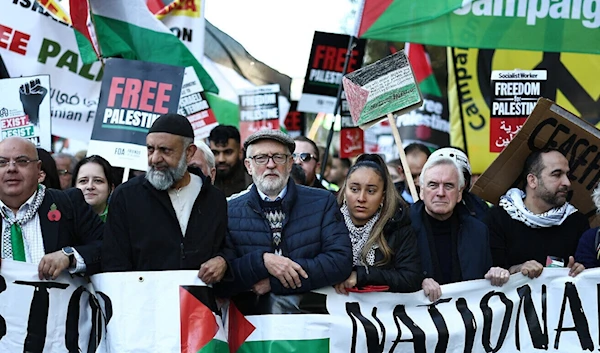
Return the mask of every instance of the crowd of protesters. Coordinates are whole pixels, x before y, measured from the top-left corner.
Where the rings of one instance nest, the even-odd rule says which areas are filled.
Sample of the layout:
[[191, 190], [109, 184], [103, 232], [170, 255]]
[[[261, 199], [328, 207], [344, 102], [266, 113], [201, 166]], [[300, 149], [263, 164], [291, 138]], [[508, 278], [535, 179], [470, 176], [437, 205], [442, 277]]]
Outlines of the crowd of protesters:
[[[0, 213], [2, 217], [1, 258], [38, 263], [40, 279], [55, 278], [62, 271], [90, 274], [102, 272], [176, 270], [197, 270], [199, 279], [213, 285], [218, 296], [228, 297], [248, 290], [258, 295], [300, 293], [332, 285], [341, 295], [353, 291], [414, 292], [420, 290], [433, 302], [441, 297], [443, 284], [486, 278], [492, 285], [501, 286], [514, 274], [537, 278], [546, 266], [568, 267], [571, 277], [600, 264], [600, 230], [589, 228], [588, 219], [566, 200], [570, 189], [568, 160], [558, 151], [549, 149], [533, 151], [522, 167], [521, 188], [510, 188], [495, 207], [470, 192], [473, 177], [467, 154], [453, 146], [433, 150], [423, 144], [411, 144], [405, 148], [409, 171], [397, 160], [386, 163], [378, 154], [363, 154], [354, 161], [333, 155], [323, 175], [319, 175], [324, 150], [307, 137], [293, 138], [277, 130], [260, 130], [241, 142], [239, 130], [232, 126], [219, 126], [211, 131], [208, 142], [194, 141], [193, 129], [186, 118], [176, 114], [166, 114], [157, 119], [147, 134], [148, 170], [121, 184], [123, 169], [113, 168], [102, 156], [94, 155], [79, 159], [61, 152], [53, 155], [18, 137], [0, 140]], [[410, 172], [419, 197], [411, 194], [406, 177]], [[600, 209], [600, 188], [590, 196]]]

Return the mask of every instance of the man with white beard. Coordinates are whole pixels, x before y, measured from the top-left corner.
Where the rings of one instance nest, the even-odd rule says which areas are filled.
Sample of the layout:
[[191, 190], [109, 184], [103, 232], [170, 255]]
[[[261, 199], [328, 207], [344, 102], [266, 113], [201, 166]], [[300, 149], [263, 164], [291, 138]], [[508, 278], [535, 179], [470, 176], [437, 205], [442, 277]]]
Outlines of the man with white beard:
[[278, 130], [261, 130], [251, 135], [244, 143], [247, 158], [243, 162], [254, 181], [250, 191], [230, 201], [228, 205], [229, 220], [225, 254], [235, 281], [223, 281], [215, 287], [221, 296], [231, 296], [241, 292], [252, 290], [257, 296], [268, 293], [279, 294], [293, 294], [305, 292], [339, 283], [348, 278], [352, 270], [352, 250], [347, 228], [333, 194], [324, 190], [297, 185], [290, 179], [295, 143], [289, 136]]
[[187, 167], [196, 150], [193, 129], [186, 117], [176, 114], [166, 114], [159, 117], [151, 127], [146, 138], [148, 157], [148, 169], [145, 175], [136, 177], [117, 187], [111, 198], [104, 236], [102, 256], [102, 268], [103, 272], [129, 271], [184, 270], [199, 269], [198, 277], [208, 284], [220, 281], [227, 270], [227, 263], [219, 253], [224, 242], [227, 224], [227, 209], [225, 197], [197, 168]]

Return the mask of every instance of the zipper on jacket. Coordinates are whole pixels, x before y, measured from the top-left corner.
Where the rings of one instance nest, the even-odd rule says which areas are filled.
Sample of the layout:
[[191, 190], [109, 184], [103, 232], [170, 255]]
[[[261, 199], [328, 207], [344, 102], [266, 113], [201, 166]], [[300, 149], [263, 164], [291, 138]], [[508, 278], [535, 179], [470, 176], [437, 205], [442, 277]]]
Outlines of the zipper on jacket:
[[183, 241], [181, 244], [180, 242], [181, 255], [181, 259], [184, 260], [185, 258], [184, 246]]

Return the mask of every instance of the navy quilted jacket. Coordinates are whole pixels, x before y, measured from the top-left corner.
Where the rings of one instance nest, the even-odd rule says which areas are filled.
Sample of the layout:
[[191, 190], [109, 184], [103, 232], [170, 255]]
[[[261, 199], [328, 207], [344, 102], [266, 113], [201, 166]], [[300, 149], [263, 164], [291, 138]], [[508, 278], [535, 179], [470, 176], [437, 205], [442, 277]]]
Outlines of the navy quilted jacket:
[[308, 274], [307, 280], [301, 277], [302, 285], [298, 289], [285, 288], [276, 277], [270, 276], [263, 262], [263, 253], [273, 252], [271, 229], [260, 207], [260, 198], [255, 185], [244, 195], [232, 200], [228, 204], [228, 230], [225, 253], [234, 277], [234, 281], [222, 282], [218, 289], [219, 295], [230, 296], [249, 289], [256, 283], [265, 278], [270, 277], [271, 293], [276, 294], [300, 293], [336, 284], [346, 280], [352, 271], [352, 250], [348, 232], [334, 196], [328, 191], [296, 185], [290, 178], [282, 205], [284, 211], [287, 215], [283, 223], [282, 240], [282, 254], [299, 264]]

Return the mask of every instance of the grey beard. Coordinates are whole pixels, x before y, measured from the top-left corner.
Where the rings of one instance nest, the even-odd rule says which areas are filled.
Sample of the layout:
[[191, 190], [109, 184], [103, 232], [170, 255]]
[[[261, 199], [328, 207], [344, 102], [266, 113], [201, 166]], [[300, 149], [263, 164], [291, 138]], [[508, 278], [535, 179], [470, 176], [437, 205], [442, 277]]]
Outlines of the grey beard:
[[187, 169], [186, 156], [184, 152], [176, 168], [169, 168], [165, 171], [161, 171], [155, 170], [153, 166], [149, 166], [145, 178], [149, 181], [152, 186], [158, 190], [166, 190], [170, 188], [173, 184], [182, 179]]

